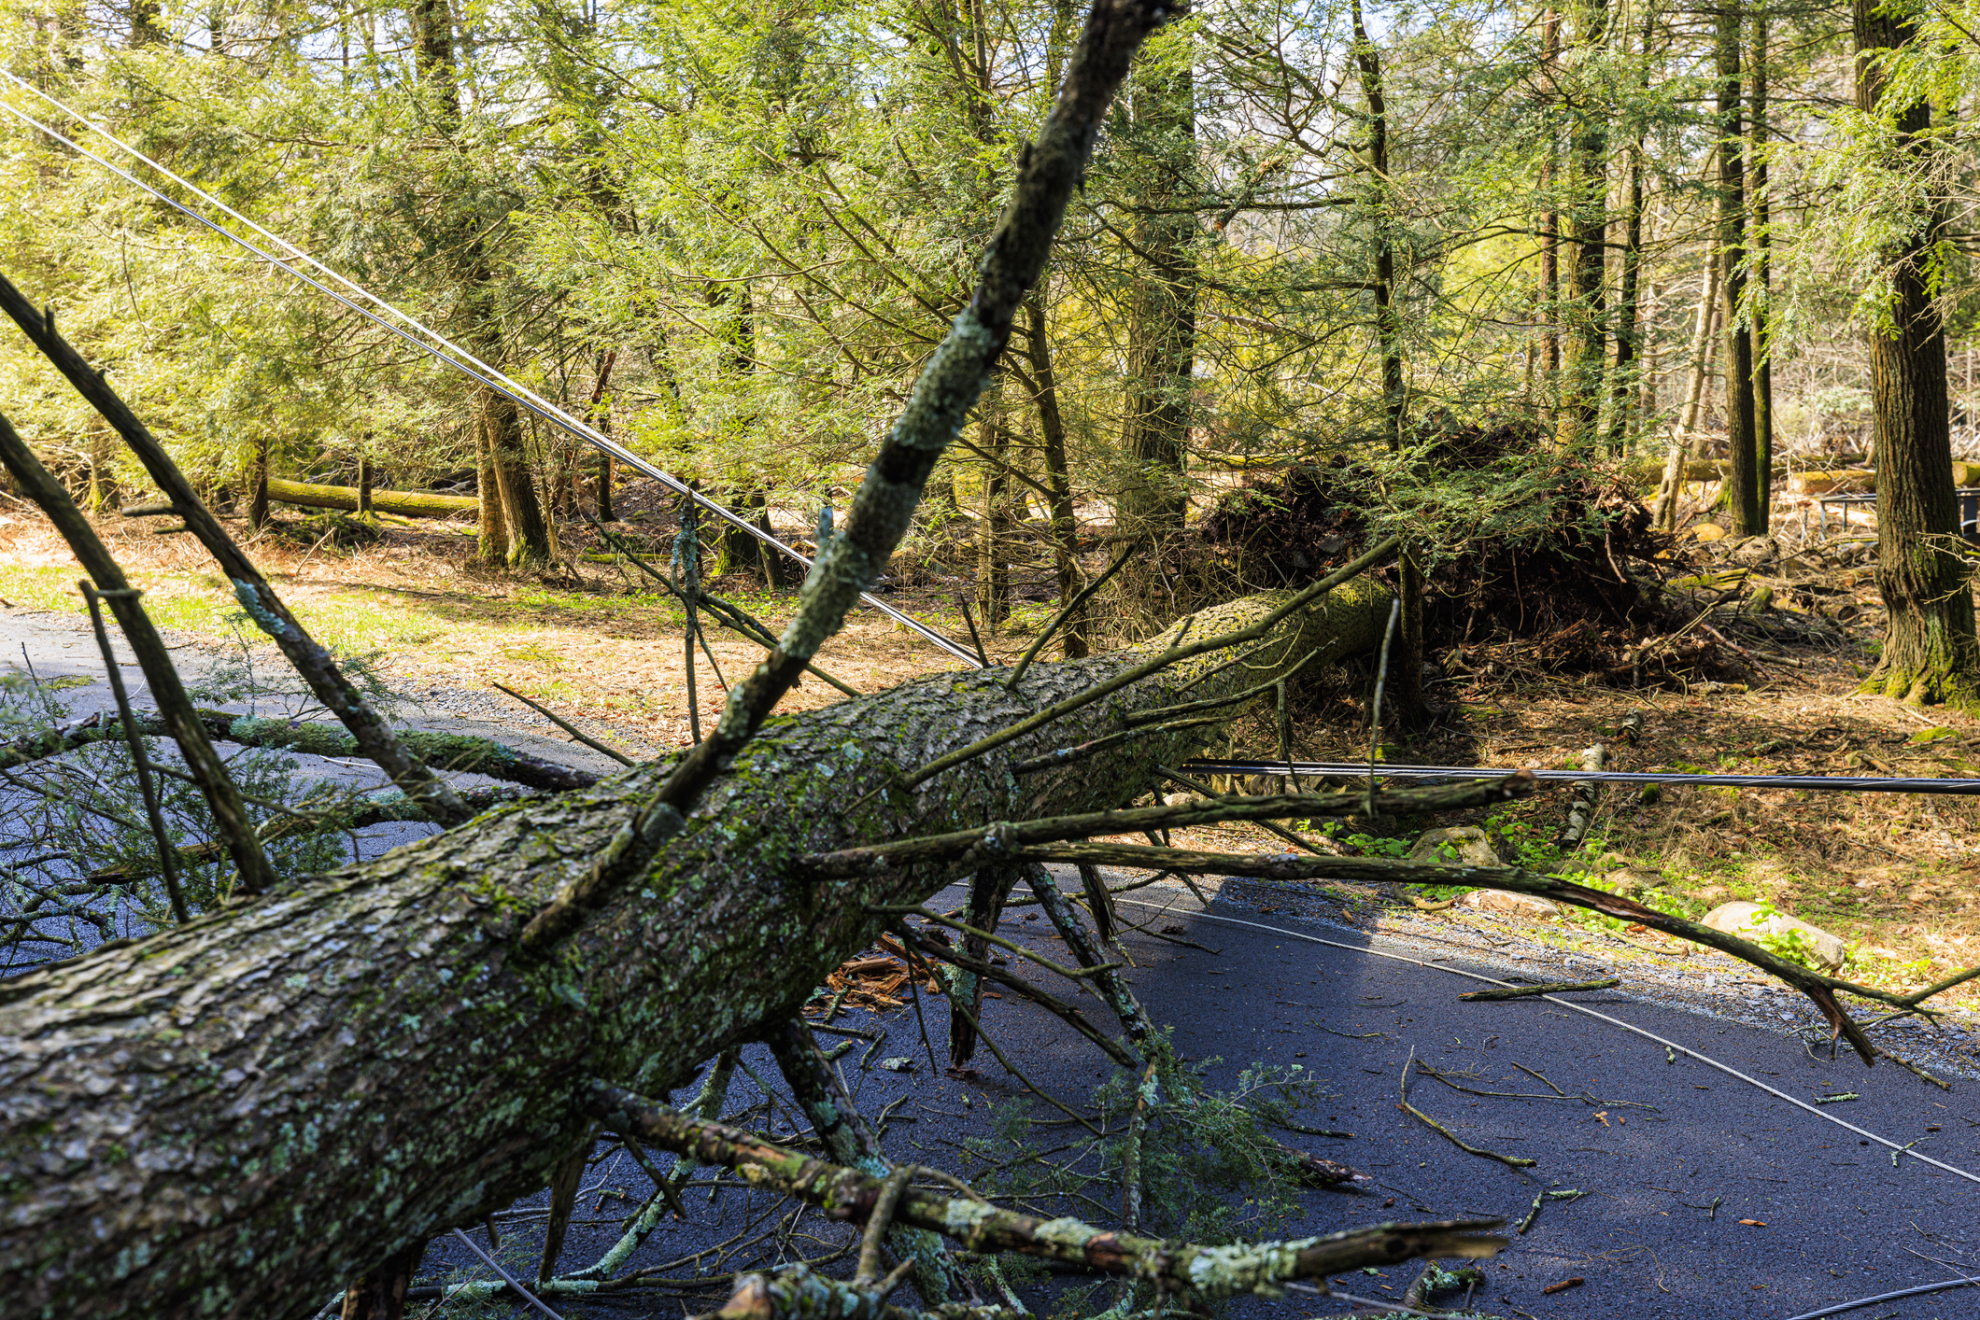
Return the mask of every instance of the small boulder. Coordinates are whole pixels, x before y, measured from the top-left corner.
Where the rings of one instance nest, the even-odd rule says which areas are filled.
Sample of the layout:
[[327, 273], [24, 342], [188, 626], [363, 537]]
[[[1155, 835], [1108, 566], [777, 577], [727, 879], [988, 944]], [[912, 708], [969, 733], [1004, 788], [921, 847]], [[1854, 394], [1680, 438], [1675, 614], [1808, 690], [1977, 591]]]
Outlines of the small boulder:
[[1761, 904], [1748, 901], [1732, 901], [1716, 907], [1704, 917], [1703, 924], [1713, 929], [1750, 940], [1757, 934], [1783, 936], [1795, 931], [1801, 932], [1814, 952], [1819, 969], [1832, 974], [1840, 970], [1847, 957], [1847, 947], [1839, 937], [1799, 919], [1777, 911], [1771, 912]]
[[[1503, 865], [1490, 840], [1481, 828], [1474, 826], [1432, 829], [1422, 834], [1410, 850], [1409, 862], [1420, 864], [1453, 864], [1483, 867], [1498, 867]], [[1455, 864], [1449, 861], [1452, 855], [1456, 858]]]
[[1460, 905], [1476, 910], [1531, 917], [1557, 918], [1563, 915], [1563, 908], [1553, 900], [1534, 895], [1492, 890], [1473, 890], [1460, 898]]

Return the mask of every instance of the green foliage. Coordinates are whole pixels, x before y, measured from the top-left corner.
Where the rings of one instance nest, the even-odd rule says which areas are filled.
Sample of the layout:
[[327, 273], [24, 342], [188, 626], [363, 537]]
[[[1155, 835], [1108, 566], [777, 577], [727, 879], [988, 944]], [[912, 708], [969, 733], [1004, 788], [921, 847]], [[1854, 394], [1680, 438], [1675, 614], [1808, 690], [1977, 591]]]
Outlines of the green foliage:
[[[73, 953], [127, 931], [168, 927], [173, 920], [151, 828], [128, 744], [113, 716], [98, 739], [63, 755], [0, 771], [6, 793], [0, 804], [0, 941], [10, 961], [49, 956], [49, 947]], [[348, 786], [302, 773], [297, 759], [275, 750], [222, 746], [221, 752], [276, 874], [287, 877], [317, 873], [341, 863], [347, 855], [344, 828], [361, 796]], [[233, 896], [239, 878], [225, 852], [211, 843], [218, 837], [203, 795], [184, 773], [171, 739], [145, 738], [164, 831], [178, 858], [182, 893], [192, 916], [215, 910]], [[257, 669], [255, 650], [243, 643], [187, 688], [195, 703], [241, 702], [293, 718], [311, 716], [314, 704], [301, 697], [286, 669], [274, 675]], [[72, 717], [71, 705], [60, 695], [72, 682], [40, 682], [25, 673], [0, 673], [0, 743], [50, 732]], [[385, 712], [396, 703], [367, 656], [340, 658], [345, 673]]]
[[[1241, 1071], [1232, 1090], [1218, 1092], [1205, 1087], [1204, 1076], [1221, 1060], [1177, 1061], [1169, 1052], [1165, 1041], [1154, 1051], [1159, 1071], [1143, 1111], [1145, 1126], [1139, 1149], [1144, 1231], [1211, 1245], [1280, 1235], [1301, 1212], [1295, 1193], [1295, 1170], [1267, 1129], [1283, 1123], [1319, 1092], [1322, 1083], [1296, 1064], [1286, 1068], [1256, 1064]], [[1040, 1151], [1027, 1102], [1013, 1101], [994, 1111], [994, 1137], [971, 1139], [964, 1144], [971, 1180], [981, 1191], [1046, 1211], [1060, 1198], [1089, 1194], [1118, 1207], [1129, 1132], [1143, 1080], [1140, 1074], [1120, 1071], [1098, 1086], [1091, 1100], [1104, 1136]]]
[[1819, 969], [1819, 958], [1813, 943], [1804, 931], [1792, 927], [1776, 932], [1765, 930], [1766, 924], [1780, 914], [1771, 903], [1762, 901], [1748, 923], [1747, 928], [1737, 933], [1778, 957], [1813, 970]]

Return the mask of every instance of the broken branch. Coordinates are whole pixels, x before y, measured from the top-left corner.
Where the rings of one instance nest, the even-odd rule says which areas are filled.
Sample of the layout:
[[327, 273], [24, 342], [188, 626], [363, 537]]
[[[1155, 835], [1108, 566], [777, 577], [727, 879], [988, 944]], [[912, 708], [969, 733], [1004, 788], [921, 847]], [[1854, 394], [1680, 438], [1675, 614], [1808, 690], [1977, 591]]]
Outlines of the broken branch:
[[1616, 976], [1579, 982], [1553, 982], [1506, 989], [1497, 989], [1462, 993], [1457, 997], [1462, 1001], [1504, 1001], [1556, 993], [1614, 988], [1620, 983]]
[[[1051, 1221], [910, 1187], [901, 1192], [894, 1221], [939, 1232], [976, 1251], [1021, 1253], [1101, 1272], [1146, 1278], [1165, 1291], [1208, 1300], [1245, 1293], [1271, 1296], [1291, 1280], [1323, 1278], [1352, 1269], [1429, 1257], [1483, 1258], [1496, 1253], [1506, 1240], [1486, 1233], [1503, 1222], [1496, 1219], [1418, 1224], [1387, 1224], [1302, 1240], [1209, 1248], [1100, 1230], [1063, 1218]], [[873, 1214], [886, 1180], [798, 1154], [718, 1123], [696, 1120], [605, 1082], [593, 1080], [580, 1089], [579, 1102], [586, 1111], [618, 1130], [707, 1163], [732, 1168], [749, 1184], [795, 1197], [822, 1208], [831, 1219], [865, 1221]]]

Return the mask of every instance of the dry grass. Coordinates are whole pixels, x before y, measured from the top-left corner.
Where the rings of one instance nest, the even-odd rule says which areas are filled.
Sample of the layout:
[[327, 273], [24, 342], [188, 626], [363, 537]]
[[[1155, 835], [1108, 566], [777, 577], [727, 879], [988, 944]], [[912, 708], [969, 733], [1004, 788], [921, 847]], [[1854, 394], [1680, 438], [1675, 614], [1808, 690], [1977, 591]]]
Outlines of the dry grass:
[[[494, 572], [472, 563], [472, 538], [460, 525], [428, 524], [412, 528], [389, 527], [379, 541], [354, 549], [310, 548], [268, 535], [251, 542], [251, 552], [287, 604], [320, 641], [344, 652], [374, 654], [381, 672], [397, 686], [485, 689], [497, 681], [544, 702], [566, 717], [600, 722], [626, 736], [629, 746], [670, 747], [689, 742], [683, 649], [684, 613], [676, 600], [642, 582], [632, 568], [578, 562], [543, 576]], [[142, 523], [111, 517], [97, 525], [159, 625], [211, 643], [257, 638], [205, 551], [188, 536], [157, 537]], [[880, 691], [919, 674], [961, 668], [961, 663], [875, 611], [860, 610], [818, 656], [818, 666], [861, 691]], [[13, 606], [82, 616], [78, 564], [45, 521], [16, 513], [0, 515], [0, 599]], [[795, 592], [765, 593], [741, 579], [719, 579], [709, 585], [777, 630], [795, 607]], [[713, 626], [706, 637], [724, 679], [733, 684], [764, 654], [760, 646]], [[924, 595], [898, 604], [948, 636], [965, 635], [954, 600]], [[1019, 652], [1049, 611], [1027, 605], [988, 644], [993, 655]], [[698, 690], [703, 721], [720, 714], [723, 686], [698, 654]], [[800, 711], [840, 699], [828, 685], [807, 679], [779, 709]], [[245, 525], [229, 528], [247, 542]]]

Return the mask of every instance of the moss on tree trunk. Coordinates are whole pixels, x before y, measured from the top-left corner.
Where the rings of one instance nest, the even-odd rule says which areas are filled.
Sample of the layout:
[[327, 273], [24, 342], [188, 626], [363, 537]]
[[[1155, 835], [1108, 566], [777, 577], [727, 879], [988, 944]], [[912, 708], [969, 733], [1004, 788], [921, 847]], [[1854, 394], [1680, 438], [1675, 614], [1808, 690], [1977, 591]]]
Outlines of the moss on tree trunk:
[[[1962, 545], [1952, 468], [1943, 323], [1931, 289], [1943, 208], [1936, 199], [1926, 198], [1934, 217], [1919, 231], [1887, 253], [1886, 323], [1873, 326], [1869, 338], [1872, 402], [1877, 459], [1878, 587], [1889, 617], [1881, 661], [1863, 688], [1913, 703], [1980, 708], [1980, 644], [1976, 644], [1973, 594]], [[1884, 110], [1886, 72], [1875, 56], [1908, 44], [1917, 35], [1913, 21], [1884, 11], [1871, 0], [1857, 0], [1854, 8], [1858, 108], [1870, 114]], [[1895, 148], [1905, 157], [1915, 157], [1930, 149], [1931, 105], [1920, 99], [1894, 115]]]
[[[958, 867], [901, 867], [858, 879], [800, 880], [792, 861], [809, 852], [1041, 814], [1113, 807], [1144, 789], [1155, 766], [1200, 747], [1213, 726], [1146, 739], [1062, 768], [1015, 776], [1017, 761], [1124, 729], [1130, 712], [1249, 688], [1321, 648], [1322, 660], [1365, 651], [1377, 641], [1390, 602], [1374, 585], [1346, 586], [1235, 665], [1224, 651], [1197, 656], [909, 790], [889, 789], [901, 775], [1128, 665], [1139, 653], [1033, 668], [1016, 697], [1003, 689], [1004, 670], [930, 676], [885, 693], [773, 721], [724, 772], [645, 873], [542, 960], [517, 957], [515, 938], [532, 915], [579, 875], [671, 765], [655, 762], [585, 790], [506, 808], [378, 859], [243, 902], [141, 942], [120, 944], [0, 986], [0, 1290], [9, 1316], [308, 1315], [350, 1278], [416, 1241], [468, 1222], [540, 1186], [589, 1131], [575, 1088], [595, 1075], [653, 1095], [683, 1082], [701, 1059], [792, 1014], [830, 970], [878, 931], [865, 903], [919, 901], [955, 877]], [[1192, 618], [1192, 637], [1259, 619], [1276, 598], [1253, 597]]]

